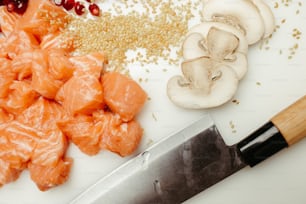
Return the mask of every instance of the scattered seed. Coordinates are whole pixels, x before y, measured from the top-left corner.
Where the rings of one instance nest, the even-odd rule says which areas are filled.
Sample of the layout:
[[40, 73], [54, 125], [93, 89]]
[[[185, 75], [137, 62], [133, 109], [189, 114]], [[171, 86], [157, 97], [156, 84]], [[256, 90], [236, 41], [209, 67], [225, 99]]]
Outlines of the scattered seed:
[[241, 104], [240, 103], [237, 99], [233, 99], [232, 102], [233, 103], [237, 105]]
[[157, 121], [157, 119], [154, 113], [152, 113], [152, 116], [155, 121]]

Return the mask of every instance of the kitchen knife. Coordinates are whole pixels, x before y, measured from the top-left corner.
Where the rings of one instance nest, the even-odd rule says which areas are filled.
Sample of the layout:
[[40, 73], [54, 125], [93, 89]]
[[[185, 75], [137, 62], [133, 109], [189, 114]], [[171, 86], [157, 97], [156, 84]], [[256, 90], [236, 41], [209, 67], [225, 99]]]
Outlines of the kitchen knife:
[[173, 135], [162, 140], [100, 180], [70, 202], [73, 204], [81, 204], [86, 203], [99, 204], [103, 203], [116, 204], [153, 204], [162, 203], [171, 204], [180, 203], [186, 200], [239, 170], [248, 165], [252, 167], [284, 148], [292, 145], [306, 136], [306, 95], [299, 100], [275, 116], [268, 122], [237, 144], [230, 146], [226, 145], [209, 115], [206, 115], [186, 128]]

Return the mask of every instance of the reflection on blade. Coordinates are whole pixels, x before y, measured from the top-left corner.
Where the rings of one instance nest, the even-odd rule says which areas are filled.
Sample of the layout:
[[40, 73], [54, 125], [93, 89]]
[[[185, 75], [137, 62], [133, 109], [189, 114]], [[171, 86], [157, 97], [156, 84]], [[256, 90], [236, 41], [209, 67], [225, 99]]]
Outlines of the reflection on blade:
[[245, 166], [237, 154], [236, 146], [226, 146], [216, 127], [209, 116], [205, 116], [188, 127], [156, 144], [138, 156], [119, 168], [107, 177], [103, 178], [71, 202], [71, 204], [91, 203], [98, 204], [102, 203], [131, 204], [167, 203], [171, 204], [180, 203], [186, 200], [228, 176]]

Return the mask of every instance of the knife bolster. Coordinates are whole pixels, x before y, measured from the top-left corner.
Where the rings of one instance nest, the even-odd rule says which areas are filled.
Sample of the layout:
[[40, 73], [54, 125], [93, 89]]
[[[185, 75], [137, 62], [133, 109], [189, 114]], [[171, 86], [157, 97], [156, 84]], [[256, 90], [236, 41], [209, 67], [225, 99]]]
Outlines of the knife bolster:
[[289, 147], [286, 141], [282, 135], [272, 122], [268, 122], [260, 128], [254, 132], [246, 138], [237, 144], [238, 149], [243, 159], [246, 163], [252, 167], [269, 157], [286, 147]]

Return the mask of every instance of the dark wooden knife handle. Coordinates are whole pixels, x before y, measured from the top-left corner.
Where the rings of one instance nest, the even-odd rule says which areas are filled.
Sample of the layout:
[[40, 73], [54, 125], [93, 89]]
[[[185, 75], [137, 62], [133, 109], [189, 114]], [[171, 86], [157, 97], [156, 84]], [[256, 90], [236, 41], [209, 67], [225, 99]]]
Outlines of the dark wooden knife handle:
[[282, 149], [291, 145], [297, 142], [306, 136], [306, 95], [284, 110], [279, 113], [275, 116], [267, 123], [261, 127], [244, 139], [237, 144], [238, 151], [242, 158], [246, 163], [252, 167], [274, 154]]
[[305, 137], [306, 137], [306, 94], [305, 96], [275, 116], [271, 119], [272, 123], [277, 127], [287, 142], [289, 146], [299, 141]]

